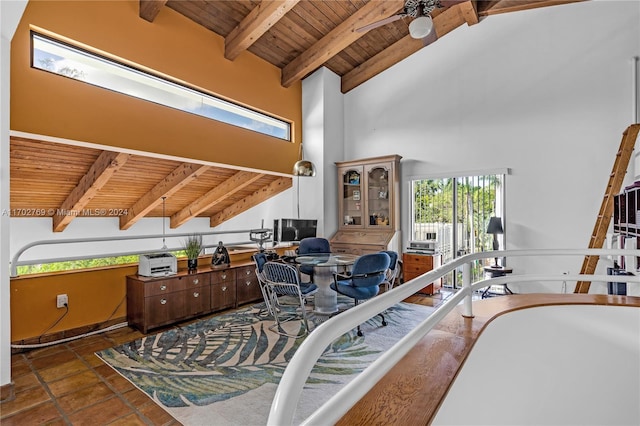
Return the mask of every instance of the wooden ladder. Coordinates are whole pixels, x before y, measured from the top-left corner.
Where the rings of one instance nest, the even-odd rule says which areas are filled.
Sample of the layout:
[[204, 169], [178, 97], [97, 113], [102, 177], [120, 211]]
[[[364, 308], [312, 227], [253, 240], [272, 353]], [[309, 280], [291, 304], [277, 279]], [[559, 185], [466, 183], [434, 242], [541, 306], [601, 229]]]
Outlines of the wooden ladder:
[[[614, 196], [620, 192], [623, 180], [625, 176], [640, 128], [640, 124], [633, 124], [624, 131], [619, 149], [616, 156], [612, 172], [609, 179], [602, 204], [596, 220], [595, 226], [589, 242], [589, 248], [603, 248], [603, 246], [610, 223], [613, 212], [614, 202]], [[583, 262], [580, 274], [594, 274], [599, 257], [598, 255], [587, 255]], [[588, 293], [590, 285], [590, 281], [577, 281], [574, 293]]]

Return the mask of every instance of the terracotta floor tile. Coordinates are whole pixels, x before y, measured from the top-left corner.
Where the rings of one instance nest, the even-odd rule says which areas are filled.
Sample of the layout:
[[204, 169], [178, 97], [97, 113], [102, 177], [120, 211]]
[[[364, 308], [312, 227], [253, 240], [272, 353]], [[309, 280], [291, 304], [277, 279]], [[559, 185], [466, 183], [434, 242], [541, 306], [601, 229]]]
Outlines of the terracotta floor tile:
[[37, 376], [33, 373], [28, 373], [30, 374], [25, 374], [14, 378], [14, 383], [15, 389], [14, 387], [15, 392], [20, 392], [32, 388], [36, 387], [41, 386], [41, 382], [38, 380]]
[[140, 408], [139, 411], [150, 420], [151, 420], [154, 425], [166, 425], [174, 421], [173, 417], [169, 413], [159, 406], [154, 403], [152, 404], [146, 405]]
[[30, 351], [25, 353], [25, 356], [29, 359], [35, 359], [39, 358], [53, 355], [62, 352], [69, 351], [64, 345], [52, 345], [54, 346], [49, 346], [37, 349], [30, 350]]
[[141, 407], [147, 404], [151, 403], [155, 404], [151, 398], [145, 393], [137, 388], [128, 391], [122, 394], [122, 397], [126, 399], [130, 404], [137, 408]]
[[55, 366], [77, 359], [77, 357], [74, 352], [67, 349], [45, 356], [42, 356], [37, 358], [31, 359], [31, 363], [34, 368], [38, 370], [43, 369], [49, 368]]
[[46, 383], [52, 382], [58, 379], [78, 373], [83, 371], [88, 370], [88, 366], [81, 360], [76, 357], [74, 360], [58, 365], [54, 367], [41, 370], [38, 370], [38, 373]]
[[104, 363], [98, 356], [93, 353], [86, 355], [82, 357], [84, 361], [92, 367], [97, 367], [105, 364]]
[[100, 366], [94, 367], [94, 370], [104, 378], [106, 379], [114, 376], [115, 375], [119, 375], [119, 374], [115, 369], [108, 365], [103, 362]]
[[105, 383], [100, 383], [93, 386], [84, 388], [75, 392], [63, 396], [57, 399], [59, 405], [66, 414], [70, 414], [101, 401], [114, 397], [116, 395]]
[[135, 386], [128, 380], [123, 377], [119, 374], [117, 374], [105, 379], [109, 384], [115, 388], [118, 392], [123, 393], [135, 388]]
[[105, 339], [100, 340], [92, 342], [91, 344], [86, 345], [77, 347], [73, 349], [76, 354], [83, 356], [89, 355], [102, 350], [110, 348], [114, 346], [112, 342]]
[[58, 424], [64, 424], [62, 417], [60, 413], [52, 402], [45, 402], [29, 410], [23, 411], [9, 417], [3, 417], [1, 422], [3, 426], [23, 426], [55, 423], [57, 421], [63, 422]]
[[3, 402], [0, 407], [1, 411], [1, 416], [3, 417], [11, 415], [28, 408], [34, 407], [44, 402], [50, 401], [50, 395], [41, 387], [35, 387], [37, 388], [28, 389], [21, 392], [16, 392], [16, 396], [14, 400]]
[[68, 393], [75, 392], [83, 388], [101, 383], [101, 379], [91, 370], [87, 370], [80, 373], [58, 380], [48, 383], [49, 390], [57, 398]]
[[31, 373], [32, 371], [30, 364], [26, 357], [22, 355], [13, 355], [11, 361], [11, 374], [14, 379], [22, 375]]
[[133, 413], [125, 417], [118, 419], [111, 423], [109, 423], [109, 426], [129, 426], [144, 425], [148, 425], [137, 413]]
[[68, 347], [75, 350], [76, 349], [84, 346], [91, 345], [95, 344], [99, 342], [108, 341], [103, 334], [96, 334], [94, 335], [85, 337], [75, 340], [69, 341], [67, 344]]
[[127, 416], [133, 412], [131, 408], [126, 405], [119, 397], [114, 397], [76, 412], [68, 417], [71, 422], [74, 426], [81, 426], [85, 425], [89, 426], [102, 425], [108, 424], [124, 416]]

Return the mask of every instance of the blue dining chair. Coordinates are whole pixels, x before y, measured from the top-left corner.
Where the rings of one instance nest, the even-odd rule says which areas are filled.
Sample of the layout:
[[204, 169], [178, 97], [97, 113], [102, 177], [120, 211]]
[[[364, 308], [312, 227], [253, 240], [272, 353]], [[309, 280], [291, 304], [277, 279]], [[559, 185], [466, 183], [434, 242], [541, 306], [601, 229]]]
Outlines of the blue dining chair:
[[385, 278], [382, 284], [386, 285], [385, 286], [385, 292], [390, 290], [393, 288], [399, 272], [399, 254], [395, 251], [387, 250], [381, 252], [388, 254], [390, 258], [390, 264], [385, 274]]
[[[377, 295], [380, 290], [380, 284], [384, 282], [385, 277], [391, 261], [389, 255], [383, 252], [366, 254], [358, 258], [355, 262], [350, 273], [346, 275], [334, 273], [334, 282], [329, 286], [338, 293], [354, 299], [355, 307], [362, 300], [367, 300]], [[383, 314], [380, 313], [383, 327], [387, 325]], [[358, 337], [363, 335], [359, 324], [357, 330]]]
[[[298, 255], [303, 255], [323, 253], [331, 253], [330, 242], [326, 238], [318, 237], [306, 237], [308, 238], [303, 238], [300, 242], [297, 252]], [[302, 265], [298, 268], [300, 272], [309, 276], [310, 277], [309, 281], [313, 281], [313, 275], [314, 271], [313, 266], [307, 265]]]

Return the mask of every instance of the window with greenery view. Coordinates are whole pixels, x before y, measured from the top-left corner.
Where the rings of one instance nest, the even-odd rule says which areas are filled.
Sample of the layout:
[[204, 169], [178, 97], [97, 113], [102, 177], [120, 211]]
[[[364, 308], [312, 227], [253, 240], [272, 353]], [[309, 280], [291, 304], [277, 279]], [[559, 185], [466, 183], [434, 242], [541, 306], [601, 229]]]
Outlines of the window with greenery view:
[[[484, 175], [411, 180], [412, 199], [411, 230], [410, 238], [417, 241], [436, 240], [445, 262], [466, 254], [492, 250], [493, 235], [486, 232], [489, 219], [494, 216], [500, 217], [505, 224], [504, 207], [504, 186], [505, 174], [488, 174]], [[455, 273], [445, 278], [445, 285], [454, 286], [461, 280]], [[482, 277], [482, 265], [479, 261], [472, 272], [474, 280]], [[503, 248], [502, 235], [498, 235], [501, 249]]]

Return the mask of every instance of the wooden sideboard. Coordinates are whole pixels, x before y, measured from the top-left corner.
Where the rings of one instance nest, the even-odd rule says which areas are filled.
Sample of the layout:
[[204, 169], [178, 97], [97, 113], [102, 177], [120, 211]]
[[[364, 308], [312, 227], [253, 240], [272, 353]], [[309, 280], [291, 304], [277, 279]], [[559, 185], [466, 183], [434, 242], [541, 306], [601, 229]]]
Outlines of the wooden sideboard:
[[217, 269], [206, 266], [200, 267], [194, 272], [180, 271], [175, 275], [164, 277], [146, 277], [138, 275], [127, 276], [127, 318], [129, 325], [145, 333], [152, 329], [210, 313], [240, 306], [244, 304], [261, 300], [262, 295], [255, 272], [254, 262], [242, 262], [223, 269]]
[[[402, 268], [403, 272], [403, 280], [406, 282], [434, 269], [441, 266], [441, 255], [439, 254], [403, 253], [403, 264]], [[441, 278], [423, 288], [418, 293], [433, 295], [438, 291], [442, 284]]]

